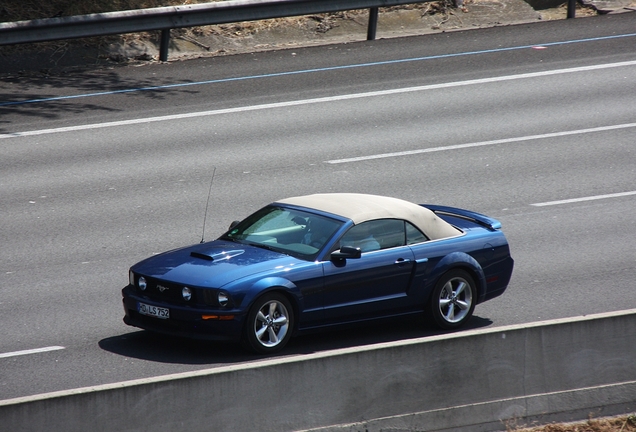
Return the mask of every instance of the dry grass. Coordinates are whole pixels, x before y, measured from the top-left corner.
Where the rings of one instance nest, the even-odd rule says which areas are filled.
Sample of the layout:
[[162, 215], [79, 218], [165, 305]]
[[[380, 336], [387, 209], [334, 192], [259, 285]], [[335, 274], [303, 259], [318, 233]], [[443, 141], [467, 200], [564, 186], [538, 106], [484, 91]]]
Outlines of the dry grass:
[[636, 414], [631, 415], [611, 418], [597, 419], [590, 419], [584, 422], [580, 422], [564, 424], [551, 424], [529, 428], [521, 428], [509, 427], [507, 432], [632, 432], [636, 431]]
[[46, 18], [118, 11], [168, 6], [202, 3], [208, 2], [214, 0], [162, 0], [93, 0], [89, 1], [85, 0], [50, 0], [46, 1], [36, 0], [0, 0], [0, 22], [16, 21]]
[[[543, 20], [565, 19], [567, 15], [567, 2], [566, 2], [557, 7], [538, 11], [541, 15]], [[584, 5], [577, 2], [576, 7], [575, 13], [577, 18], [587, 17], [599, 15], [595, 8], [589, 5]]]
[[[5, 22], [57, 17], [139, 9], [205, 3], [224, 0], [94, 0], [90, 1], [82, 0], [50, 0], [45, 2], [40, 0], [0, 0], [0, 22]], [[408, 9], [421, 8], [422, 5], [413, 4], [389, 8], [385, 10], [400, 9]], [[340, 12], [326, 15], [332, 15], [339, 18], [345, 17], [350, 12]], [[451, 0], [441, 0], [440, 4], [447, 3]]]

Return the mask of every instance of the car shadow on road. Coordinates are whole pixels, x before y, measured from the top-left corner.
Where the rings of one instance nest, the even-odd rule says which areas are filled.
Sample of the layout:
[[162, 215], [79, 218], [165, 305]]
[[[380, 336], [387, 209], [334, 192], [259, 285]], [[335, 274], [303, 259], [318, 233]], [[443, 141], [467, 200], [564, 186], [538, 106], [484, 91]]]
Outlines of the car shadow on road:
[[270, 356], [255, 355], [243, 349], [239, 344], [205, 341], [161, 335], [142, 330], [102, 339], [98, 344], [101, 349], [122, 356], [162, 363], [218, 366], [216, 365], [240, 363], [270, 358], [307, 354], [339, 349], [360, 347], [370, 345], [448, 334], [490, 326], [493, 322], [489, 319], [475, 316], [459, 331], [440, 331], [429, 326], [422, 316], [383, 320], [361, 325], [341, 327], [331, 330], [302, 335], [292, 339], [282, 352]]
[[[170, 85], [177, 83], [187, 84], [192, 82], [173, 76], [158, 78], [153, 76], [131, 77], [121, 73], [119, 68], [112, 69], [75, 71], [67, 74], [60, 73], [55, 75], [44, 73], [22, 74], [3, 74], [0, 66], [0, 134], [20, 134], [22, 125], [14, 126], [13, 122], [17, 119], [32, 119], [41, 121], [39, 127], [55, 128], [55, 123], [44, 126], [48, 122], [53, 122], [80, 115], [84, 117], [93, 117], [108, 113], [123, 112], [128, 99], [135, 98], [142, 98], [155, 104], [160, 101], [164, 101], [175, 94], [192, 95], [199, 92], [191, 88], [175, 88]], [[115, 99], [106, 97], [114, 95], [121, 96]]]
[[254, 356], [243, 350], [240, 345], [231, 343], [204, 341], [163, 335], [143, 330], [139, 330], [128, 333], [103, 339], [98, 342], [99, 347], [106, 351], [126, 357], [162, 363], [201, 365], [215, 365], [221, 363], [235, 363], [253, 360]]

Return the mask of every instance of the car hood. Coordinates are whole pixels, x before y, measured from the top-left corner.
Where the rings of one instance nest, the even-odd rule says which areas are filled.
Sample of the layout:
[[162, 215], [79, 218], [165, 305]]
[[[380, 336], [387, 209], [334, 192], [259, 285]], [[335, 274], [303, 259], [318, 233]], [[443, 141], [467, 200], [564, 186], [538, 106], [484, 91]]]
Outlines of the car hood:
[[171, 282], [203, 287], [214, 287], [219, 288], [235, 280], [249, 276], [295, 265], [302, 262], [296, 258], [277, 252], [253, 246], [218, 240], [195, 245], [166, 252], [146, 259], [134, 265], [131, 269], [135, 273]]

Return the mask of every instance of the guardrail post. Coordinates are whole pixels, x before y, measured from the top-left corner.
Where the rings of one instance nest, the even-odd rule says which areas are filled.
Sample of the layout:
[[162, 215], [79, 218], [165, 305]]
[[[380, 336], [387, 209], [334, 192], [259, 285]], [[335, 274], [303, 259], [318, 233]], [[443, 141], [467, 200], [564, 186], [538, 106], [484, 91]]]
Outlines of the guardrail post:
[[376, 33], [377, 27], [379, 7], [374, 7], [369, 9], [369, 19], [367, 36], [367, 40], [375, 40]]
[[575, 18], [576, 2], [576, 0], [568, 0], [567, 5], [567, 18]]
[[168, 54], [170, 38], [170, 29], [163, 29], [161, 32], [160, 50], [159, 59], [160, 61], [165, 62], [168, 60]]

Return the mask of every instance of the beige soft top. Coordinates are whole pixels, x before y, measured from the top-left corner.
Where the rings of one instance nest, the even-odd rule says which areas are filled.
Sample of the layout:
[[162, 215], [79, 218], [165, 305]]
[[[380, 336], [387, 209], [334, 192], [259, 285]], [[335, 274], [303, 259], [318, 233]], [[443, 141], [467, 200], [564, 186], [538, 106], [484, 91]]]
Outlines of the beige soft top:
[[375, 195], [350, 193], [325, 193], [294, 197], [277, 201], [277, 203], [294, 205], [318, 210], [337, 215], [350, 219], [356, 224], [375, 219], [400, 219], [407, 220], [422, 231], [429, 239], [433, 240], [457, 236], [462, 232], [437, 216], [430, 210], [419, 205], [403, 200], [395, 198]]

